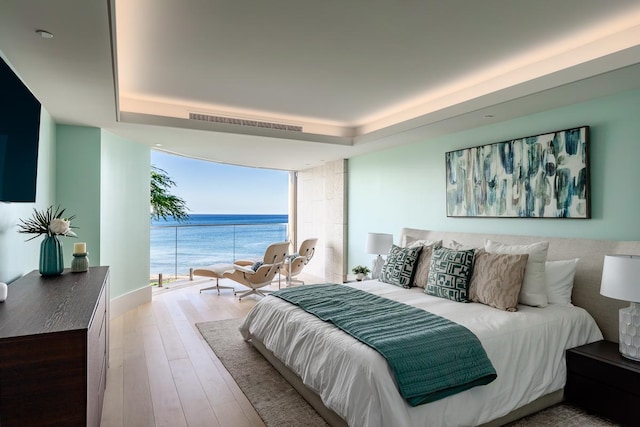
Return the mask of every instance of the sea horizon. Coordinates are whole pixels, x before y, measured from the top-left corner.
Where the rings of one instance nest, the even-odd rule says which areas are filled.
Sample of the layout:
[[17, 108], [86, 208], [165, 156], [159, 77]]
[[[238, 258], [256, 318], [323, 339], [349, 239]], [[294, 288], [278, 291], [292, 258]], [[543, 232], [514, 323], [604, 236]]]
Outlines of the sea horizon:
[[231, 263], [237, 259], [260, 260], [267, 246], [271, 243], [288, 240], [288, 214], [189, 214], [186, 221], [177, 221], [172, 218], [156, 220], [151, 220], [150, 257], [150, 277], [156, 277], [160, 272], [164, 275], [189, 275], [189, 269], [219, 263]]

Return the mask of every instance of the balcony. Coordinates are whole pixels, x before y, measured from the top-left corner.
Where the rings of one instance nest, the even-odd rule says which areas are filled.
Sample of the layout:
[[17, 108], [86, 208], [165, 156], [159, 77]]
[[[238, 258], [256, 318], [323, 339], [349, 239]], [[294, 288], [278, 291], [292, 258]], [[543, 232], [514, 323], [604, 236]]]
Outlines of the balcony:
[[160, 276], [163, 281], [188, 278], [191, 268], [219, 263], [230, 263], [239, 259], [260, 260], [267, 246], [273, 242], [284, 241], [288, 240], [288, 223], [235, 223], [233, 224], [206, 224], [152, 225], [150, 236], [150, 282], [157, 282]]

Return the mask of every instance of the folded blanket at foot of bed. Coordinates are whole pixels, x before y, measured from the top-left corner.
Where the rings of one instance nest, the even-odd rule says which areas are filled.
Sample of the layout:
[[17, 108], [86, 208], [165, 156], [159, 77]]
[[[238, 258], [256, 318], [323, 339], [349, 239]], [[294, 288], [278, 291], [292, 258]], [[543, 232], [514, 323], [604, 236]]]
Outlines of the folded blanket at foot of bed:
[[328, 284], [284, 289], [270, 294], [298, 306], [323, 321], [329, 322], [380, 353], [387, 361], [395, 377], [401, 396], [412, 406], [432, 402], [479, 385], [489, 384], [498, 376], [478, 338], [466, 328], [447, 319], [414, 307], [346, 286]]

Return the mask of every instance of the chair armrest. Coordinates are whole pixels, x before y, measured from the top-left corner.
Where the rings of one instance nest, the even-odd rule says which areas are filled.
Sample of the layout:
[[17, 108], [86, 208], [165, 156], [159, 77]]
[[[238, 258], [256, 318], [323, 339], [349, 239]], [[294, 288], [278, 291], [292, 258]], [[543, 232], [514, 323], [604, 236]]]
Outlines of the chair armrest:
[[256, 261], [246, 260], [238, 260], [234, 262], [235, 265], [244, 266], [250, 266], [254, 264], [255, 262]]

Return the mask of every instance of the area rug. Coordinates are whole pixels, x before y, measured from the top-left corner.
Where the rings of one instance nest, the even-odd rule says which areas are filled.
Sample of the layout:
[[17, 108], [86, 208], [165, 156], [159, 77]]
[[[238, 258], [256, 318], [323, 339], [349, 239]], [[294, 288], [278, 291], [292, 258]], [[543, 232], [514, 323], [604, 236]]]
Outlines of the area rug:
[[[267, 426], [274, 427], [288, 426], [295, 427], [299, 426], [324, 427], [329, 426], [320, 416], [252, 345], [244, 341], [238, 329], [242, 319], [230, 319], [226, 320], [200, 323], [196, 325], [207, 342], [229, 372]], [[507, 425], [511, 427], [587, 426], [594, 427], [614, 426], [616, 425], [604, 419], [589, 415], [578, 408], [562, 403]]]
[[267, 426], [272, 427], [291, 426], [329, 427], [325, 421], [251, 344], [244, 341], [238, 329], [242, 319], [225, 320], [200, 323], [196, 325], [209, 345], [229, 372]]

